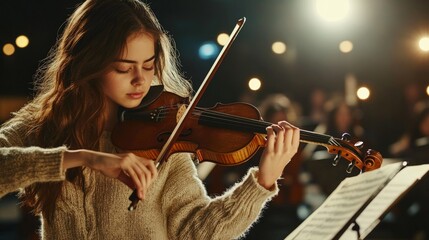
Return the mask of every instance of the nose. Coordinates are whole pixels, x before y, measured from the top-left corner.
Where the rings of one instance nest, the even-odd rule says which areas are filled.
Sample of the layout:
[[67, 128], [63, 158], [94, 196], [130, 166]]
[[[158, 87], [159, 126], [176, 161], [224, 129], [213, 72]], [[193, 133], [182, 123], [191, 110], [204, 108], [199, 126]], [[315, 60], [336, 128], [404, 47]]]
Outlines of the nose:
[[143, 73], [143, 69], [136, 68], [135, 73], [132, 80], [131, 84], [134, 86], [138, 86], [142, 84], [144, 82], [145, 78]]

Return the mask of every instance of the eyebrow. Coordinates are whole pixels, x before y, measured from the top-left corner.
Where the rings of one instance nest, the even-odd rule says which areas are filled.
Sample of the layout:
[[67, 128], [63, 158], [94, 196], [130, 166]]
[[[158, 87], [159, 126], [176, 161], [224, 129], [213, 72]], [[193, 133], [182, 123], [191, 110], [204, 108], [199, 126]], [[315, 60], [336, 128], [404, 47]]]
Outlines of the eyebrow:
[[[125, 59], [118, 59], [114, 60], [114, 62], [118, 62], [133, 63], [137, 63], [137, 61]], [[147, 59], [142, 63], [146, 63], [154, 59], [155, 59], [155, 55], [154, 55], [148, 59]]]

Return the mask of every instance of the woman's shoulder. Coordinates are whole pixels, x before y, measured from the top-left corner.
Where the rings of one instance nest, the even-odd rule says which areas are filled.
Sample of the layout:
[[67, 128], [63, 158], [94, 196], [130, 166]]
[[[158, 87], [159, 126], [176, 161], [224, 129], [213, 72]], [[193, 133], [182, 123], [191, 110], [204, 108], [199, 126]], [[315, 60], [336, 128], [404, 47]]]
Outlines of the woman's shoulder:
[[24, 140], [22, 139], [28, 139], [28, 136], [31, 129], [31, 119], [27, 119], [23, 117], [19, 116], [15, 116], [3, 123], [0, 128], [0, 137], [2, 140], [6, 140], [13, 143], [18, 141], [22, 143]]
[[35, 121], [36, 116], [35, 112], [36, 112], [35, 104], [31, 103], [29, 103], [16, 112], [11, 113], [11, 117], [7, 120], [0, 126], [0, 130], [4, 131], [5, 130], [23, 130], [25, 131], [31, 128], [31, 127]]
[[32, 119], [22, 116], [16, 115], [11, 118], [7, 120], [2, 124], [0, 128], [2, 131], [7, 130], [14, 130], [29, 129], [31, 126]]

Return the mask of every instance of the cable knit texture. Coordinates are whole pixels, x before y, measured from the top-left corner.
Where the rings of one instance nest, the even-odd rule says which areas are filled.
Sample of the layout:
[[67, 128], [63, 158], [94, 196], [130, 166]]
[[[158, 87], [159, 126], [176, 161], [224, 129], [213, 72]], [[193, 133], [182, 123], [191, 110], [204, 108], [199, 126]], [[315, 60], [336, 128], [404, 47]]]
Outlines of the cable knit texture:
[[[41, 232], [43, 239], [232, 239], [241, 237], [257, 219], [266, 202], [278, 192], [277, 184], [271, 192], [259, 185], [256, 179], [257, 168], [252, 168], [242, 180], [222, 195], [213, 199], [209, 198], [202, 183], [197, 176], [195, 167], [188, 153], [173, 154], [160, 168], [158, 177], [149, 188], [145, 200], [139, 203], [137, 209], [131, 212], [127, 210], [131, 190], [118, 180], [109, 178], [88, 168], [84, 168], [84, 183], [81, 187], [65, 181], [61, 199], [57, 201], [55, 213], [49, 225], [42, 213], [42, 228]], [[16, 121], [12, 121], [3, 125], [0, 131], [0, 197], [36, 182], [64, 181], [65, 175], [62, 169], [62, 156], [67, 147], [61, 146], [56, 148], [44, 149], [37, 147], [37, 143], [26, 137], [26, 125]], [[111, 142], [109, 133], [104, 133], [100, 142], [100, 152], [116, 152]]]

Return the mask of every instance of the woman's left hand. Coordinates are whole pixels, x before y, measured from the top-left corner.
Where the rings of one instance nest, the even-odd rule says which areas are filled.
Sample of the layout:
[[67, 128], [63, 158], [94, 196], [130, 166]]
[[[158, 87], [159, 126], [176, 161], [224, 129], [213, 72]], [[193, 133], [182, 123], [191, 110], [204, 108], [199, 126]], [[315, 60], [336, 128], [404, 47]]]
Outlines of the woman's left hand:
[[259, 164], [258, 182], [267, 189], [271, 189], [278, 178], [280, 178], [284, 168], [290, 161], [293, 156], [297, 153], [299, 144], [300, 134], [299, 128], [296, 127], [285, 121], [282, 121], [267, 127], [267, 142]]

